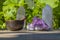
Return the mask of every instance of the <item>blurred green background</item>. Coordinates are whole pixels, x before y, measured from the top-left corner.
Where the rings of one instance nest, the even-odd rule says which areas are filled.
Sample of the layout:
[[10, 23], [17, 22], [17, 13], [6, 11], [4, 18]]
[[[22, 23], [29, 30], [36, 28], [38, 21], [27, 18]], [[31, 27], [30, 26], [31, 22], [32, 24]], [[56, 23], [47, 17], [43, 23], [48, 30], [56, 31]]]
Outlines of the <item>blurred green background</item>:
[[42, 15], [42, 8], [47, 4], [51, 6], [53, 10], [53, 29], [60, 29], [60, 0], [0, 0], [0, 29], [6, 29], [5, 21], [8, 20], [16, 20], [16, 14], [19, 7], [22, 6], [24, 7], [26, 11], [26, 15], [27, 19], [26, 20], [26, 24], [31, 22], [33, 17], [39, 15], [37, 14], [41, 14], [39, 16], [41, 19]]

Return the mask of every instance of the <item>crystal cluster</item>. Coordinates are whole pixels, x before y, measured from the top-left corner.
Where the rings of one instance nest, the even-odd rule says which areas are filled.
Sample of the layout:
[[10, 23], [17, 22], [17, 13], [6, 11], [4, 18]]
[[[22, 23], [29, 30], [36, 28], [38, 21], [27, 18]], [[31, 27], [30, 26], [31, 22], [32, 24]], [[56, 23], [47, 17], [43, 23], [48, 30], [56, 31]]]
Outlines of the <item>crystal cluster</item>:
[[37, 17], [34, 17], [32, 23], [27, 25], [27, 29], [30, 30], [49, 30], [49, 26], [44, 22], [45, 21]]

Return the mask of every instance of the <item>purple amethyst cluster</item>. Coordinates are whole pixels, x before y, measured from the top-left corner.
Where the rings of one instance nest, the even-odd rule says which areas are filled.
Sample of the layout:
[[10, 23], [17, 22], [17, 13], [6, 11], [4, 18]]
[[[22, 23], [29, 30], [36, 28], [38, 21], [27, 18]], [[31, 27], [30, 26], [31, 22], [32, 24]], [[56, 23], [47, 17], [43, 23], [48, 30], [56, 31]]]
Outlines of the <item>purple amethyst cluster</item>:
[[27, 29], [30, 30], [49, 30], [49, 26], [41, 19], [37, 17], [34, 17], [32, 23], [27, 25]]

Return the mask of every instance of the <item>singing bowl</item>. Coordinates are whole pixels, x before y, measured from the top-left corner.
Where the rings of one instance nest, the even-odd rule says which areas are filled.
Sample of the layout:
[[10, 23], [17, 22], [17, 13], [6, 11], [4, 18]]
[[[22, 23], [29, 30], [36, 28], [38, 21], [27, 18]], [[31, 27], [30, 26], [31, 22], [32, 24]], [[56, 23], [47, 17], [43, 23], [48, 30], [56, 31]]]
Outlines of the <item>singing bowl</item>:
[[6, 22], [6, 26], [8, 30], [15, 31], [23, 29], [24, 24], [24, 20], [7, 20]]

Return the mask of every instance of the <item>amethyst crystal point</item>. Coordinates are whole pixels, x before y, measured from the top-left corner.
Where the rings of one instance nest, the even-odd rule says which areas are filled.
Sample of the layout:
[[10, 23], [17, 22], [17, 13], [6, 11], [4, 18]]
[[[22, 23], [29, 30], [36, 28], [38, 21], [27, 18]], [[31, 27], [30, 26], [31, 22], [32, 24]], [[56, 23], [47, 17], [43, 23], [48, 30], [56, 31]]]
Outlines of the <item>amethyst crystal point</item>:
[[44, 24], [42, 26], [44, 30], [49, 30], [48, 26], [49, 27], [46, 23], [42, 23]]
[[37, 21], [37, 17], [34, 17], [33, 20], [33, 22], [36, 22]]
[[27, 25], [27, 29], [30, 30], [48, 30], [49, 28], [49, 26], [41, 19], [37, 17], [34, 17], [32, 23]]
[[32, 24], [35, 25], [36, 25], [37, 21], [37, 17], [35, 16], [33, 19]]

